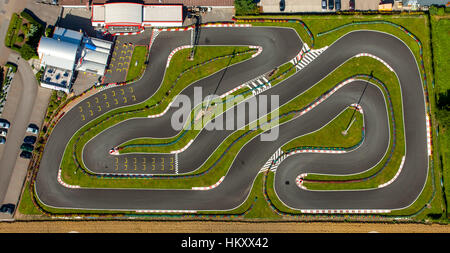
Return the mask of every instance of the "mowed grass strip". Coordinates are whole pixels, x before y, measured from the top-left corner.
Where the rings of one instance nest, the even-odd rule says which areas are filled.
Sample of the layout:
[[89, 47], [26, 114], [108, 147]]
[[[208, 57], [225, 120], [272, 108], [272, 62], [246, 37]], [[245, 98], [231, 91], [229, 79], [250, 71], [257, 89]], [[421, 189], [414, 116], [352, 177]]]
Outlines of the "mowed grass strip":
[[133, 51], [126, 79], [127, 83], [129, 81], [136, 80], [145, 70], [145, 64], [147, 56], [148, 50], [147, 46], [136, 46]]

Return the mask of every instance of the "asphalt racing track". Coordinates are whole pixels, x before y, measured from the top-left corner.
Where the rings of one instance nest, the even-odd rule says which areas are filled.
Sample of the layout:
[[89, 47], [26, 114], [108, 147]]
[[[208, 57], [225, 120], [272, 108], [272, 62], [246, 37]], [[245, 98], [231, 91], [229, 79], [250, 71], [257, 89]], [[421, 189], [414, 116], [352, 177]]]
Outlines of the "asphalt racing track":
[[[276, 192], [282, 202], [293, 209], [399, 209], [411, 205], [420, 194], [425, 184], [428, 167], [424, 93], [417, 63], [409, 48], [397, 38], [387, 34], [371, 31], [355, 31], [343, 36], [306, 67], [281, 83], [257, 95], [279, 95], [280, 107], [313, 86], [347, 60], [360, 53], [369, 53], [379, 57], [392, 67], [399, 78], [402, 94], [403, 112], [404, 120], [406, 147], [406, 156], [403, 170], [393, 183], [383, 188], [358, 191], [311, 191], [301, 189], [295, 185], [295, 179], [300, 173], [346, 174], [362, 172], [374, 166], [383, 158], [389, 145], [389, 125], [386, 103], [380, 89], [376, 86], [369, 84], [361, 102], [365, 114], [366, 138], [360, 148], [345, 154], [300, 154], [292, 156], [283, 161], [277, 169], [274, 183]], [[191, 190], [66, 188], [56, 180], [64, 150], [71, 137], [89, 121], [108, 111], [123, 105], [115, 105], [112, 90], [124, 96], [134, 94], [134, 104], [144, 101], [155, 93], [163, 79], [168, 55], [173, 49], [190, 43], [190, 32], [161, 32], [151, 48], [148, 68], [141, 80], [131, 85], [104, 90], [81, 102], [83, 108], [75, 108], [68, 112], [56, 126], [46, 145], [36, 180], [35, 190], [41, 202], [52, 207], [75, 209], [134, 210], [231, 210], [242, 204], [247, 198], [257, 174], [273, 153], [290, 140], [318, 129], [330, 121], [351, 104], [357, 102], [366, 83], [359, 80], [349, 83], [312, 110], [281, 125], [279, 129], [279, 138], [271, 142], [263, 142], [257, 137], [248, 142], [237, 155], [221, 184], [212, 190], [202, 191]], [[259, 56], [232, 66], [226, 72], [216, 95], [220, 95], [295, 58], [303, 45], [294, 29], [267, 27], [247, 28], [206, 28], [201, 31], [200, 45], [251, 45], [263, 47], [263, 51]], [[90, 171], [97, 173], [135, 173], [131, 171], [115, 171], [114, 162], [116, 158], [132, 160], [153, 157], [171, 159], [172, 154], [131, 154], [112, 156], [108, 154], [109, 149], [131, 139], [143, 137], [167, 138], [180, 133], [170, 128], [170, 117], [177, 108], [171, 108], [164, 116], [152, 119], [144, 118], [130, 119], [107, 129], [88, 142], [83, 151], [83, 162]], [[180, 174], [194, 171], [200, 167], [227, 136], [231, 134], [232, 130], [212, 131], [203, 130], [189, 148], [178, 155]], [[194, 87], [202, 87], [204, 96], [212, 94], [224, 69], [187, 87], [182, 93], [192, 98]], [[94, 111], [82, 121], [79, 114], [88, 102], [94, 106], [100, 99], [110, 101], [111, 107], [100, 112]], [[245, 117], [247, 123], [250, 112], [237, 117]], [[173, 173], [170, 169], [163, 174]]]

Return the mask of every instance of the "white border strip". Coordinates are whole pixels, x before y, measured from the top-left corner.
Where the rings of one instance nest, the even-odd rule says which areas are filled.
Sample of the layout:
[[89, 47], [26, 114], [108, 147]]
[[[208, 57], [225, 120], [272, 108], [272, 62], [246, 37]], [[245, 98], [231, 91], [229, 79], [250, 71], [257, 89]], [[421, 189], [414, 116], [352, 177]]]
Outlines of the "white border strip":
[[192, 187], [192, 190], [210, 190], [215, 188], [221, 184], [224, 180], [225, 176], [223, 176], [218, 182], [213, 185], [212, 185], [208, 187]]

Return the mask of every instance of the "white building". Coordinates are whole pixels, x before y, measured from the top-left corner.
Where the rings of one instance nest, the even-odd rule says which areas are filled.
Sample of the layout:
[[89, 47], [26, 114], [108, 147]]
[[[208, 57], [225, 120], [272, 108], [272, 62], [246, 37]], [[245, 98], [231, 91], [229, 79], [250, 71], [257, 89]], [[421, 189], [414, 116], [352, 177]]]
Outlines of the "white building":
[[183, 5], [148, 5], [136, 3], [106, 3], [104, 4], [96, 4], [92, 5], [92, 24], [95, 28], [107, 30], [114, 32], [136, 32], [144, 29], [144, 27], [178, 27], [183, 25]]
[[44, 68], [44, 72], [40, 81], [40, 86], [56, 90], [60, 90], [69, 93], [73, 82], [74, 72], [77, 71], [90, 72], [102, 77], [105, 73], [113, 43], [108, 41], [86, 37], [80, 32], [62, 28], [56, 27], [52, 38], [42, 37], [39, 44], [38, 51], [40, 61], [40, 65]]

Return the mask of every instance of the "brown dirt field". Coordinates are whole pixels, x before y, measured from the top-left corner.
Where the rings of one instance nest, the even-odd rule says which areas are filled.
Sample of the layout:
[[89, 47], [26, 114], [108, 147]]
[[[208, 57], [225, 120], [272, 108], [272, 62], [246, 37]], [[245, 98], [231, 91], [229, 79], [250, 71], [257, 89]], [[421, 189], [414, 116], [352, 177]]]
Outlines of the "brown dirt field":
[[366, 233], [370, 232], [391, 233], [450, 233], [450, 225], [444, 225], [404, 224], [338, 223], [327, 223], [323, 222], [309, 223], [284, 223], [280, 222], [268, 223], [255, 223], [235, 222], [231, 223], [223, 222], [168, 222], [152, 221], [150, 222], [128, 221], [44, 221], [42, 222], [4, 222], [0, 223], [0, 233], [66, 233], [75, 231], [82, 233], [196, 233], [298, 233]]

